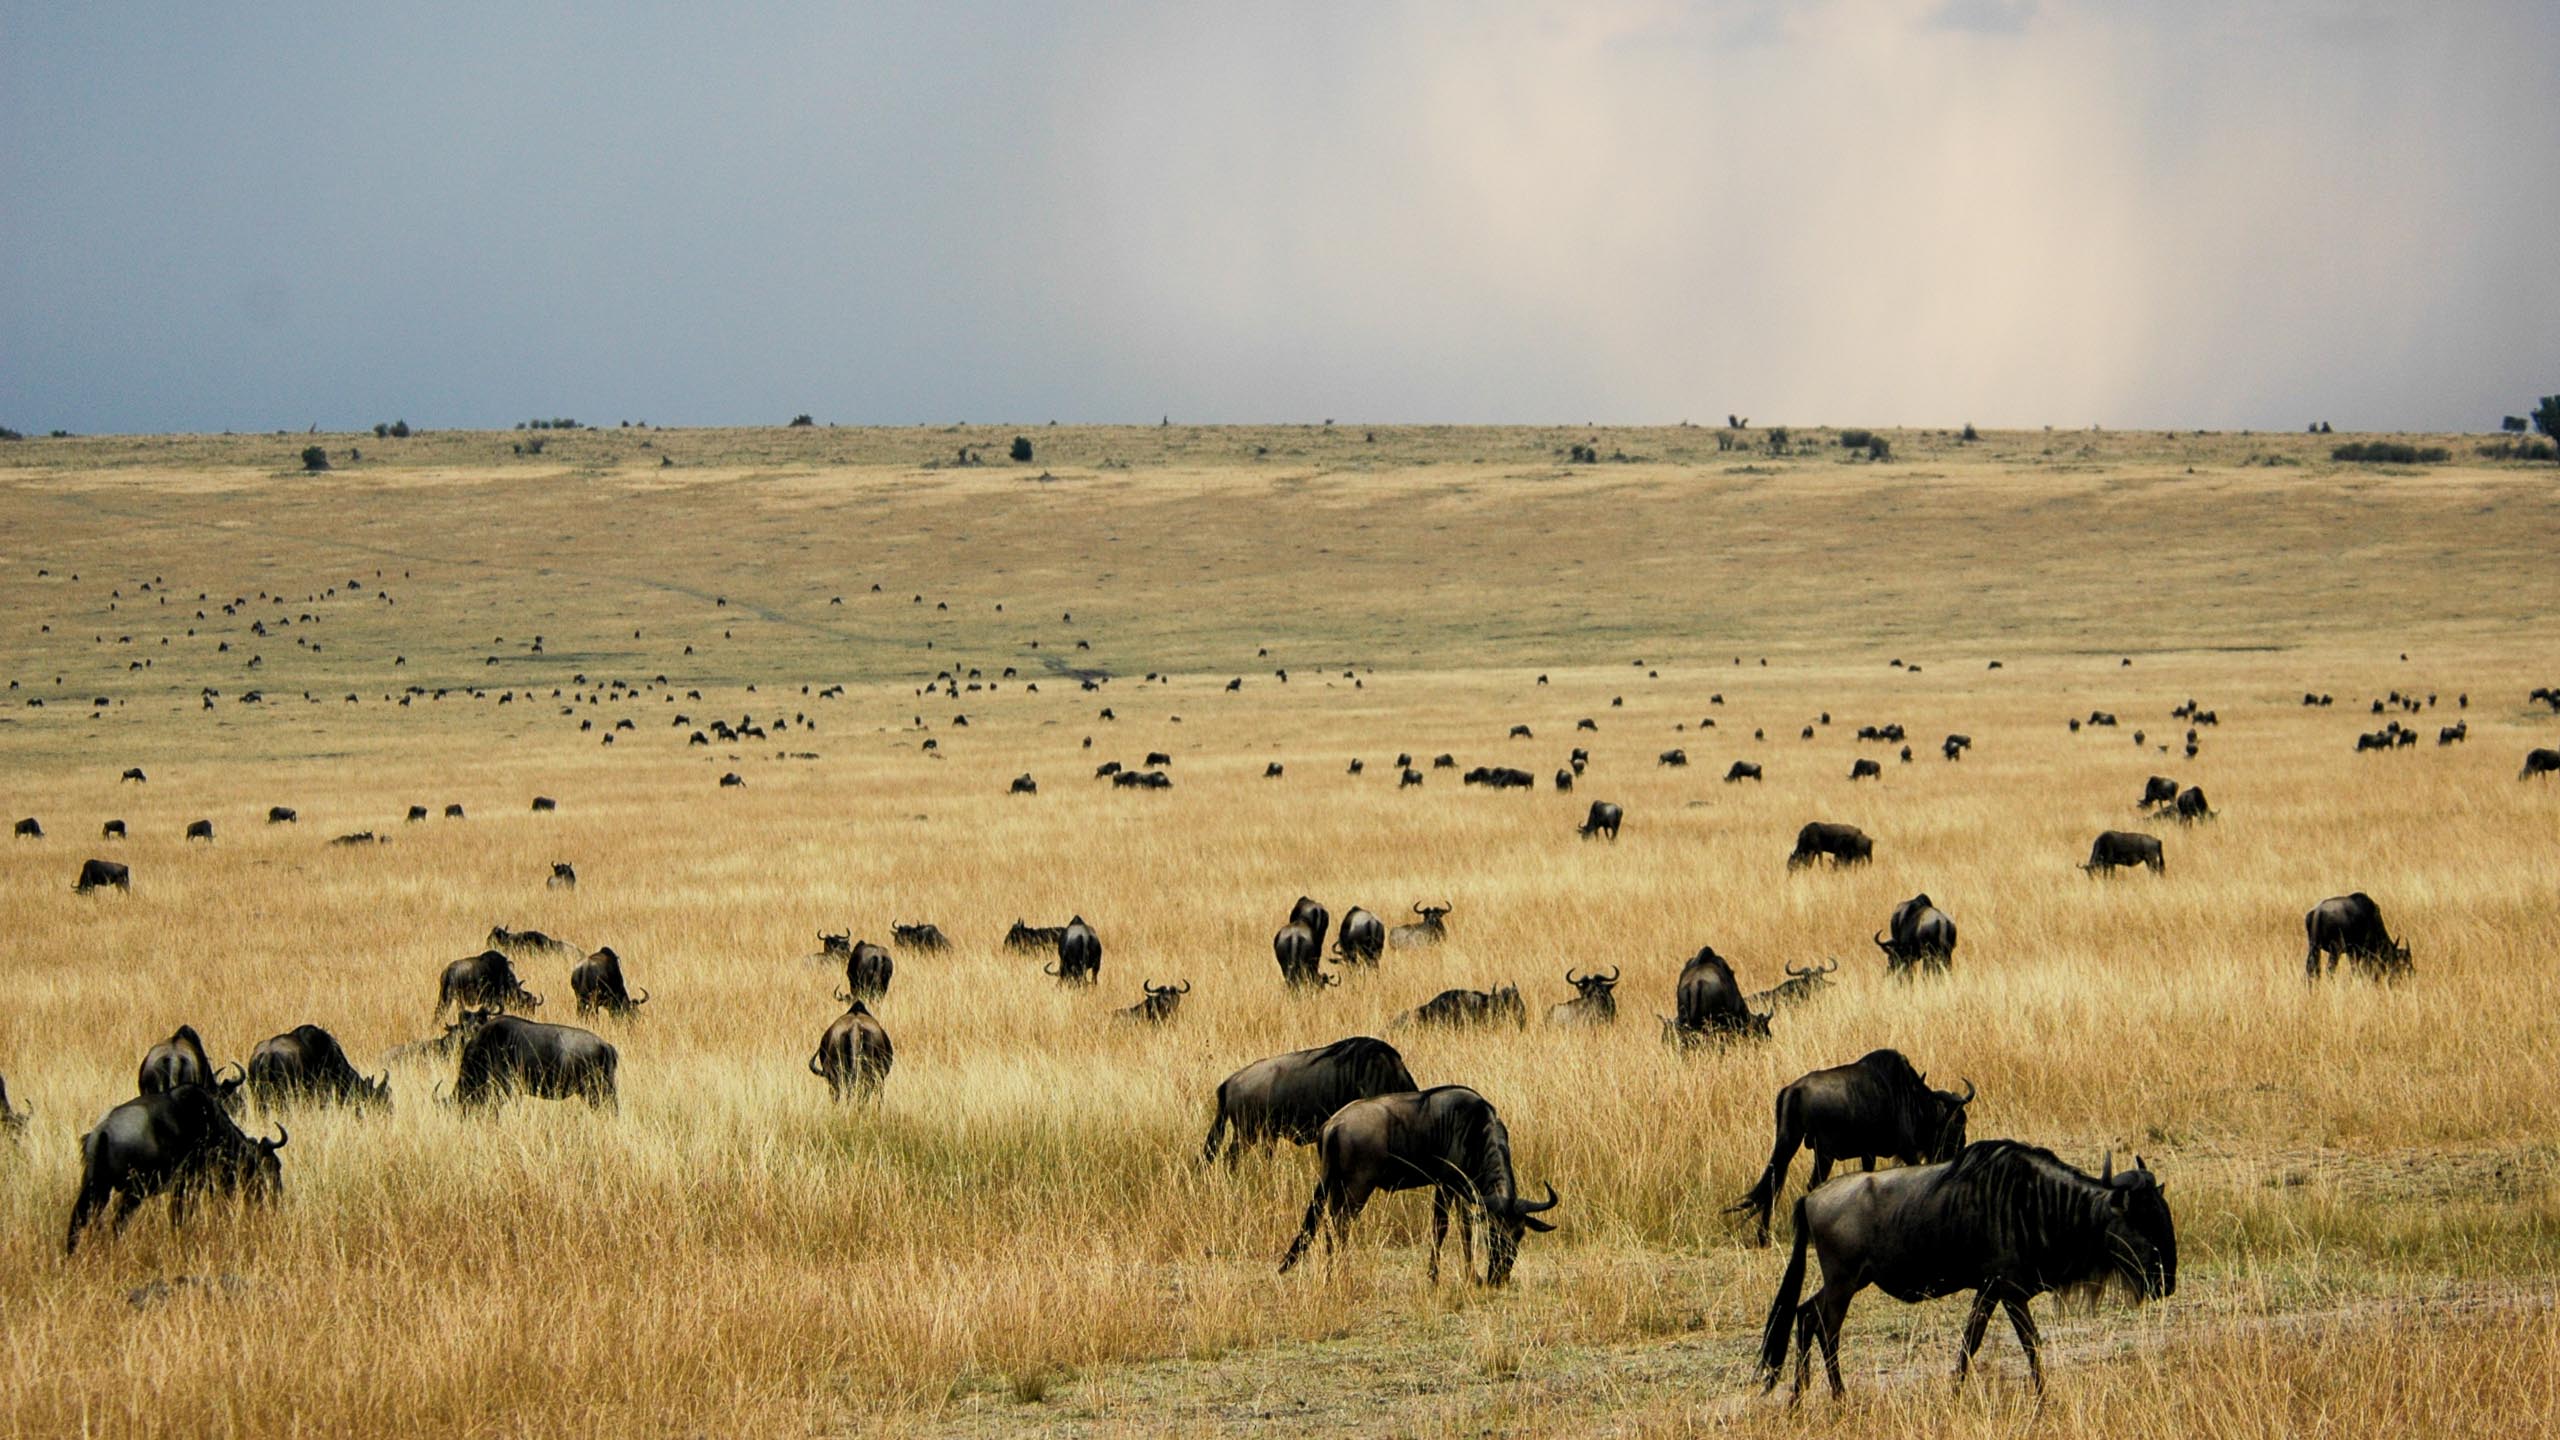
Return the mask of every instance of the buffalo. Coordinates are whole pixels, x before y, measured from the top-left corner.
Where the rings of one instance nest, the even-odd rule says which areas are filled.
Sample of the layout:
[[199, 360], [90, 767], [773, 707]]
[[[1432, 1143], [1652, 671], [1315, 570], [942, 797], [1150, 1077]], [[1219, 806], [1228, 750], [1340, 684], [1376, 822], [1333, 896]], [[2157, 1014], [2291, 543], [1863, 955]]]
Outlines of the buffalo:
[[2156, 837], [2120, 831], [2107, 831], [2100, 834], [2093, 843], [2088, 861], [2081, 868], [2092, 873], [2109, 873], [2118, 868], [2139, 865], [2157, 872], [2164, 872], [2164, 861], [2161, 841]]
[[1876, 932], [1875, 943], [1885, 955], [1889, 974], [1908, 975], [1913, 969], [1924, 968], [1942, 973], [1950, 969], [1958, 931], [1952, 919], [1923, 892], [1897, 905], [1889, 920], [1889, 929]]
[[1872, 839], [1855, 826], [1824, 822], [1810, 822], [1800, 828], [1794, 848], [1787, 860], [1789, 870], [1799, 868], [1821, 858], [1829, 858], [1835, 865], [1862, 864], [1872, 861]]
[[1192, 988], [1187, 980], [1165, 987], [1155, 987], [1150, 980], [1142, 980], [1143, 999], [1134, 1005], [1114, 1012], [1115, 1016], [1123, 1021], [1160, 1025], [1168, 1023], [1176, 1016], [1183, 998]]
[[253, 1051], [245, 1070], [247, 1085], [262, 1114], [294, 1102], [306, 1100], [359, 1107], [388, 1106], [391, 1100], [388, 1076], [368, 1080], [355, 1069], [331, 1033], [310, 1023], [262, 1041]]
[[1446, 990], [1425, 1003], [1394, 1018], [1389, 1027], [1424, 1026], [1463, 1028], [1491, 1026], [1508, 1021], [1516, 1027], [1526, 1027], [1526, 1008], [1516, 987], [1507, 985], [1488, 991], [1457, 989]]
[[[1836, 1355], [1842, 1323], [1855, 1293], [1872, 1284], [1907, 1304], [1970, 1289], [1976, 1292], [1959, 1353], [1957, 1376], [1963, 1378], [1995, 1308], [2005, 1309], [2019, 1338], [2035, 1386], [2041, 1394], [2040, 1339], [2027, 1305], [2043, 1291], [2117, 1279], [2142, 1300], [2175, 1293], [2177, 1263], [2174, 1224], [2162, 1187], [2143, 1163], [2119, 1176], [2109, 1163], [2093, 1178], [2043, 1150], [2010, 1140], [1975, 1142], [1950, 1162], [1843, 1177], [1800, 1199], [1795, 1208], [1795, 1244], [1766, 1321], [1761, 1356], [1768, 1391], [1781, 1376], [1792, 1336], [1798, 1355], [1795, 1394], [1800, 1396], [1818, 1340], [1834, 1395], [1843, 1393]], [[1799, 1306], [1809, 1246], [1820, 1253], [1824, 1283], [1813, 1299]]]
[[841, 1002], [884, 999], [894, 976], [894, 960], [887, 949], [867, 940], [855, 942], [845, 953], [846, 986], [836, 997]]
[[1447, 905], [1428, 907], [1416, 903], [1412, 909], [1421, 918], [1417, 923], [1399, 924], [1389, 934], [1390, 943], [1398, 949], [1436, 946], [1446, 939], [1445, 919], [1454, 907]]
[[649, 995], [645, 988], [635, 998], [626, 986], [618, 954], [609, 946], [603, 946], [572, 968], [570, 982], [579, 1014], [584, 1015], [597, 1011], [624, 1016], [636, 1015], [640, 1006], [648, 1002]]
[[451, 962], [441, 974], [435, 1018], [440, 1021], [448, 1008], [491, 1006], [502, 1010], [511, 1006], [521, 1009], [539, 1008], [542, 999], [525, 988], [514, 970], [511, 960], [503, 953], [494, 949]]
[[894, 1063], [894, 1048], [886, 1030], [861, 1001], [854, 1001], [848, 1010], [829, 1025], [807, 1065], [810, 1071], [827, 1082], [834, 1100], [875, 1098]]
[[146, 1094], [111, 1108], [82, 1139], [82, 1177], [66, 1233], [65, 1254], [74, 1253], [81, 1234], [112, 1195], [119, 1197], [110, 1228], [118, 1234], [145, 1199], [168, 1193], [172, 1226], [182, 1223], [199, 1195], [241, 1192], [256, 1203], [281, 1193], [281, 1169], [277, 1154], [290, 1138], [281, 1125], [274, 1140], [253, 1139], [242, 1132], [216, 1096], [199, 1085], [187, 1084], [166, 1092]]
[[[245, 1071], [226, 1079], [221, 1077], [194, 1027], [182, 1023], [171, 1036], [149, 1048], [138, 1067], [136, 1088], [139, 1095], [164, 1094], [186, 1085], [203, 1086], [219, 1100], [225, 1109], [237, 1113], [241, 1099], [239, 1092], [245, 1078]], [[236, 1063], [229, 1068], [240, 1071]]]
[[1571, 968], [1566, 973], [1566, 981], [1578, 992], [1575, 999], [1557, 1004], [1549, 1010], [1546, 1019], [1550, 1025], [1573, 1026], [1613, 1026], [1618, 1018], [1614, 992], [1621, 971], [1615, 965], [1608, 974], [1577, 975]]
[[596, 1109], [617, 1105], [616, 1082], [619, 1054], [612, 1045], [588, 1030], [502, 1015], [485, 1023], [463, 1047], [454, 1100], [468, 1109], [490, 1106], [517, 1092], [549, 1099], [581, 1098]]
[[1736, 760], [1729, 767], [1723, 778], [1725, 783], [1732, 783], [1747, 779], [1754, 781], [1763, 781], [1762, 767], [1759, 763]]
[[1770, 1014], [1749, 1010], [1730, 964], [1707, 945], [1685, 964], [1675, 985], [1676, 1016], [1662, 1018], [1664, 1041], [1684, 1048], [1715, 1039], [1769, 1035]]
[[1342, 962], [1365, 962], [1373, 965], [1380, 959], [1387, 942], [1387, 929], [1378, 916], [1362, 907], [1354, 906], [1344, 916], [1334, 944], [1335, 952]]
[[1772, 1014], [1779, 1008], [1809, 1001], [1830, 985], [1829, 975], [1837, 970], [1839, 962], [1835, 959], [1821, 967], [1787, 965], [1783, 967], [1788, 979], [1769, 989], [1746, 996], [1745, 1007]]
[[1044, 972], [1060, 979], [1062, 983], [1097, 984], [1102, 961], [1103, 948], [1095, 931], [1077, 914], [1064, 929], [1057, 943], [1058, 960], [1054, 967], [1044, 967]]
[[2327, 956], [2327, 972], [2334, 973], [2340, 956], [2377, 978], [2396, 978], [2411, 971], [2410, 948], [2389, 934], [2377, 904], [2362, 891], [2321, 901], [2305, 914], [2307, 979], [2323, 975], [2322, 957]]
[[943, 952], [950, 949], [950, 941], [933, 923], [902, 924], [892, 921], [893, 943], [900, 947], [923, 952]]
[[1268, 1058], [1240, 1068], [1217, 1086], [1216, 1109], [1201, 1156], [1204, 1164], [1219, 1158], [1222, 1140], [1226, 1142], [1225, 1157], [1232, 1166], [1243, 1146], [1282, 1140], [1301, 1145], [1315, 1142], [1329, 1117], [1353, 1101], [1383, 1094], [1414, 1091], [1417, 1087], [1400, 1054], [1389, 1043], [1372, 1037], [1357, 1036]]
[[1458, 1211], [1463, 1261], [1472, 1279], [1474, 1227], [1480, 1211], [1487, 1231], [1487, 1286], [1499, 1286], [1508, 1278], [1524, 1230], [1549, 1231], [1554, 1226], [1536, 1217], [1559, 1202], [1551, 1184], [1542, 1203], [1518, 1198], [1508, 1133], [1492, 1104], [1465, 1086], [1442, 1086], [1426, 1091], [1376, 1096], [1347, 1104], [1325, 1123], [1320, 1139], [1321, 1173], [1300, 1230], [1280, 1264], [1283, 1274], [1293, 1268], [1325, 1222], [1329, 1255], [1373, 1193], [1428, 1187], [1433, 1191], [1433, 1242], [1428, 1274], [1436, 1284], [1449, 1213]]
[[101, 887], [110, 887], [130, 893], [130, 871], [127, 865], [95, 858], [84, 861], [75, 884], [75, 892], [85, 894]]
[[1622, 818], [1622, 808], [1615, 803], [1594, 801], [1590, 807], [1586, 821], [1576, 830], [1585, 840], [1596, 834], [1604, 833], [1613, 841], [1617, 840]]
[[1849, 1064], [1805, 1074], [1781, 1089], [1775, 1104], [1775, 1146], [1759, 1183], [1727, 1212], [1757, 1215], [1757, 1244], [1766, 1245], [1775, 1202], [1798, 1147], [1811, 1148], [1813, 1159], [1807, 1190], [1820, 1189], [1836, 1162], [1856, 1158], [1864, 1171], [1873, 1171], [1877, 1157], [1893, 1158], [1906, 1165], [1954, 1160], [1966, 1146], [1967, 1112], [1976, 1092], [1968, 1079], [1964, 1095], [1928, 1088], [1923, 1077], [1899, 1051], [1880, 1048]]

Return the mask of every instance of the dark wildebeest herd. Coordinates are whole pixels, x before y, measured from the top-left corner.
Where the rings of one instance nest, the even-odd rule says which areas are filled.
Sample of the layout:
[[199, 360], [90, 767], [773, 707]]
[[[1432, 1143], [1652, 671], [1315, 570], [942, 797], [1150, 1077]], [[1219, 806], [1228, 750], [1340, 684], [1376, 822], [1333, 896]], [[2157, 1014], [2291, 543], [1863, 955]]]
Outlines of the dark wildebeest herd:
[[[2120, 1285], [2138, 1299], [2174, 1293], [2178, 1250], [2164, 1186], [2143, 1161], [2089, 1175], [2043, 1149], [2011, 1139], [1968, 1141], [1975, 1085], [1939, 1089], [1899, 1050], [1876, 1049], [1852, 1062], [1803, 1074], [1776, 1094], [1771, 1155], [1756, 1183], [1731, 1206], [1765, 1246], [1797, 1151], [1812, 1153], [1807, 1187], [1793, 1205], [1793, 1247], [1762, 1330], [1761, 1363], [1773, 1388], [1792, 1349], [1800, 1394], [1817, 1347], [1837, 1392], [1839, 1335], [1851, 1299], [1869, 1285], [1907, 1302], [1973, 1291], [1957, 1362], [1961, 1377], [1996, 1309], [2008, 1315], [2038, 1389], [2044, 1380], [2030, 1301], [2048, 1291]], [[1374, 1194], [1419, 1188], [1431, 1192], [1433, 1281], [1453, 1211], [1469, 1276], [1479, 1226], [1486, 1242], [1482, 1284], [1505, 1283], [1526, 1233], [1550, 1231], [1558, 1192], [1523, 1193], [1509, 1129], [1491, 1101], [1464, 1083], [1421, 1087], [1393, 1044], [1357, 1035], [1247, 1064], [1216, 1086], [1203, 1163], [1281, 1142], [1316, 1147], [1318, 1179], [1279, 1268], [1294, 1268], [1321, 1231], [1328, 1254]], [[207, 1195], [269, 1201], [282, 1191], [283, 1124], [267, 1139], [239, 1127], [245, 1101], [269, 1117], [300, 1106], [380, 1111], [392, 1103], [389, 1077], [362, 1074], [330, 1031], [306, 1022], [255, 1045], [245, 1065], [216, 1066], [195, 1028], [183, 1024], [143, 1055], [135, 1091], [81, 1136], [81, 1175], [64, 1242], [68, 1253], [112, 1196], [118, 1230], [145, 1199], [166, 1193], [174, 1223]], [[618, 1107], [619, 1051], [595, 1031], [530, 1019], [543, 1002], [516, 965], [563, 962], [579, 1014], [634, 1023], [651, 995], [629, 985], [612, 946], [587, 951], [541, 932], [494, 926], [483, 950], [442, 967], [432, 1016], [443, 1032], [398, 1048], [395, 1058], [449, 1061], [454, 1106], [481, 1111], [511, 1096], [580, 1100], [603, 1111]], [[1353, 970], [1377, 971], [1388, 950], [1424, 950], [1447, 942], [1455, 904], [1414, 902], [1402, 924], [1355, 904], [1340, 917], [1302, 894], [1270, 942], [1283, 990], [1316, 1005]], [[1783, 1010], [1819, 1002], [1839, 964], [1786, 964], [1778, 984], [1747, 993], [1732, 962], [1706, 944], [1680, 966], [1660, 1035], [1683, 1054], [1767, 1038]], [[842, 1013], [826, 1025], [805, 1065], [837, 1100], [874, 1101], [890, 1077], [896, 1050], [880, 1015], [898, 969], [892, 949], [844, 932], [822, 934], [815, 959], [843, 970]], [[2385, 982], [2412, 974], [2411, 946], [2388, 929], [2377, 901], [2360, 891], [2321, 901], [2304, 916], [2308, 978], [2350, 969]], [[1924, 891], [1899, 904], [1872, 935], [1889, 977], [1918, 984], [1954, 969], [1956, 921]], [[1458, 1033], [1525, 1029], [1531, 1002], [1513, 982], [1443, 991], [1392, 1017], [1388, 1029]], [[1079, 914], [1060, 926], [1011, 925], [1002, 947], [1047, 958], [1042, 972], [1079, 991], [1100, 986], [1104, 943]], [[1616, 1025], [1622, 965], [1562, 972], [1571, 996], [1545, 1009], [1548, 1025], [1595, 1031]], [[1857, 826], [1814, 820], [1799, 829], [1785, 869], [1872, 864], [1877, 841]], [[2084, 871], [2168, 870], [2158, 835], [2109, 829], [2093, 840]], [[2180, 824], [2215, 818], [2201, 788], [2153, 774], [2137, 808]], [[1141, 1028], [1175, 1024], [1193, 983], [1146, 978], [1137, 1002], [1110, 1013]], [[956, 949], [936, 924], [892, 923], [894, 948], [917, 961]], [[127, 865], [92, 857], [81, 866], [76, 890], [133, 892]], [[1126, 788], [1169, 788], [1170, 753], [1150, 752], [1144, 772], [1100, 767]], [[1468, 786], [1536, 792], [1531, 771], [1487, 765], [1464, 773]], [[1618, 840], [1623, 807], [1595, 799], [1576, 833]], [[0, 1133], [15, 1137], [29, 1124], [0, 1079]], [[2521, 778], [2560, 773], [2560, 750], [2533, 749]], [[2407, 748], [2416, 732], [2394, 723], [2358, 750]], [[2187, 755], [2218, 715], [2187, 702]], [[1554, 787], [1569, 792], [1591, 758], [1577, 746]], [[765, 731], [745, 716], [710, 725], [726, 739]], [[1762, 781], [1763, 764], [1735, 759], [1722, 779]], [[1860, 739], [1900, 744], [1904, 726], [1862, 726]], [[1423, 783], [1408, 753], [1394, 763], [1399, 790]], [[1940, 748], [1950, 762], [1972, 750], [1971, 736], [1950, 734]], [[558, 861], [545, 884], [573, 891], [576, 869]], [[2099, 710], [2070, 729], [2114, 730], [2117, 717]], [[1850, 778], [1884, 780], [1880, 762], [1858, 759]], [[1804, 1300], [1808, 1254], [1820, 1261], [1820, 1285]], [[44, 827], [28, 816], [15, 834], [41, 842]], [[2467, 721], [2442, 730], [2439, 746], [2464, 740]], [[212, 821], [197, 820], [185, 836], [211, 842]], [[270, 824], [294, 824], [293, 808], [272, 806]], [[1686, 750], [1672, 749], [1657, 763], [1685, 767]], [[1832, 1168], [1852, 1159], [1860, 1172], [1834, 1179]], [[1028, 774], [1010, 792], [1039, 796]]]

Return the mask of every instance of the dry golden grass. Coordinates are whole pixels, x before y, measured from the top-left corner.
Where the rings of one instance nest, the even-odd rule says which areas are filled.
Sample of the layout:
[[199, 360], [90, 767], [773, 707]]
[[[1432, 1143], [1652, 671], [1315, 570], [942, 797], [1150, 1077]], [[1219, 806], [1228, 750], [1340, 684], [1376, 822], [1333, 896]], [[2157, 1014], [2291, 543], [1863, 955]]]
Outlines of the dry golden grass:
[[[2157, 1308], [2054, 1317], [2048, 1426], [2135, 1434], [2520, 1433], [2559, 1425], [2560, 1142], [2551, 853], [2560, 787], [2514, 774], [2556, 726], [2523, 692], [2560, 678], [2538, 638], [2560, 519], [2549, 468], [2339, 469], [2321, 438], [1897, 434], [1894, 466], [1716, 454], [1712, 431], [1600, 432], [1641, 464], [1557, 465], [1567, 430], [1042, 430], [1034, 466], [924, 467], [1012, 432], [593, 432], [509, 456], [515, 436], [335, 437], [373, 458], [323, 478], [284, 473], [301, 438], [32, 442], [0, 452], [0, 802], [49, 832], [0, 849], [0, 1071], [37, 1119], [0, 1165], [0, 1430], [28, 1433], [1095, 1431], [2015, 1433], [2037, 1422], [2006, 1334], [1965, 1396], [1942, 1384], [1962, 1307], [1860, 1298], [1843, 1348], [1853, 1400], [1790, 1414], [1750, 1390], [1752, 1342], [1781, 1261], [1719, 1213], [1757, 1174], [1779, 1084], [1885, 1044], [1981, 1087], [1974, 1134], [2150, 1157], [2182, 1222], [2182, 1291]], [[60, 1255], [81, 1130], [127, 1093], [140, 1050], [184, 1019], [226, 1060], [301, 1020], [328, 1025], [362, 1062], [427, 1031], [437, 971], [501, 921], [615, 947], [654, 999], [644, 1020], [597, 1025], [623, 1053], [620, 1114], [529, 1101], [468, 1121], [429, 1098], [450, 1071], [398, 1066], [392, 1116], [295, 1115], [280, 1206], [138, 1222]], [[1380, 1200], [1331, 1274], [1272, 1275], [1314, 1175], [1305, 1151], [1201, 1170], [1209, 1090], [1250, 1058], [1365, 1031], [1446, 986], [1517, 982], [1542, 1011], [1569, 966], [1625, 966], [1615, 1032], [1395, 1037], [1422, 1082], [1476, 1085], [1509, 1119], [1525, 1179], [1565, 1198], [1503, 1293], [1422, 1283], [1423, 1201]], [[882, 1013], [899, 1061], [878, 1107], [836, 1108], [804, 1067], [841, 975], [805, 958], [823, 927], [885, 939], [892, 918], [938, 921], [958, 951], [904, 956]], [[1758, 1048], [1679, 1059], [1655, 1035], [1680, 959], [1709, 940], [1760, 987], [1786, 963], [1839, 956], [1841, 985]], [[1451, 944], [1302, 1000], [1281, 993], [1268, 939], [1302, 890], [1342, 910], [1452, 901]], [[2417, 948], [2411, 982], [2302, 984], [2301, 911], [2361, 888]], [[2156, 770], [2205, 786], [2222, 818], [2166, 834], [2168, 873], [2092, 882], [2075, 867]], [[1895, 901], [1925, 887], [1964, 928], [1947, 982], [1888, 985], [1866, 937]], [[1552, 771], [1578, 742], [1594, 761], [1574, 795], [1393, 788], [1396, 751]], [[2470, 700], [2468, 745], [2352, 755], [2366, 700], [2394, 688]], [[1064, 994], [996, 938], [1078, 911], [1107, 944], [1100, 992]], [[1786, 874], [1792, 831], [1814, 817], [1857, 822], [1878, 839], [1867, 870]], [[1144, 1035], [1105, 1022], [1144, 977], [1195, 982], [1178, 1025]], [[686, 747], [677, 715], [814, 718], [741, 746]], [[1171, 792], [1110, 790], [1093, 764], [1172, 751]], [[69, 893], [87, 854], [131, 862], [131, 897]], [[2219, 710], [2195, 762], [2132, 743], [2177, 744], [2186, 697]], [[1621, 842], [1579, 843], [1571, 828], [1594, 797], [1627, 807]], [[1040, 682], [919, 698], [939, 668]], [[563, 962], [529, 963], [548, 1019], [571, 1020]], [[126, 1292], [182, 1275], [237, 1278], [136, 1310]], [[1914, 763], [1849, 736], [1885, 720], [1910, 727]], [[1764, 786], [1717, 783], [1735, 757], [1765, 762]], [[578, 892], [543, 888], [551, 859], [577, 863]], [[667, 685], [586, 704], [604, 680]], [[472, 815], [402, 825], [409, 803]]]

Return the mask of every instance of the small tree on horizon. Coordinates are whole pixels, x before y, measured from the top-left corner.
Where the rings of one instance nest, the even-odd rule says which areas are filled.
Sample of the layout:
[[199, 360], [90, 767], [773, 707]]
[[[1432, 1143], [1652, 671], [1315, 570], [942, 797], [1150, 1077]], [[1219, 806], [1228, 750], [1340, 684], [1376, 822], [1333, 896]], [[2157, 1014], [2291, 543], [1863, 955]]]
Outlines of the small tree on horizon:
[[303, 468], [308, 472], [328, 471], [331, 466], [325, 449], [317, 444], [303, 448], [300, 457]]
[[2535, 427], [2543, 435], [2553, 440], [2556, 446], [2560, 446], [2560, 394], [2541, 398], [2532, 418]]

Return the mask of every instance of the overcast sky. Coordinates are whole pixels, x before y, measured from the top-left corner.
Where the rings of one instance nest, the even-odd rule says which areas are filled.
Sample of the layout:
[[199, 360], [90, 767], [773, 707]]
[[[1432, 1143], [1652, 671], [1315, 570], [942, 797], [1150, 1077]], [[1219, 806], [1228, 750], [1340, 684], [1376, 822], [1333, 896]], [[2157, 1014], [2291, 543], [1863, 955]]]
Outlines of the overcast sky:
[[534, 415], [666, 424], [1155, 421], [1677, 422], [1840, 423], [2480, 429], [2560, 388], [2560, 12], [2555, 0], [1848, 0], [1553, 3], [707, 5], [0, 3], [0, 425], [97, 431], [506, 425]]

